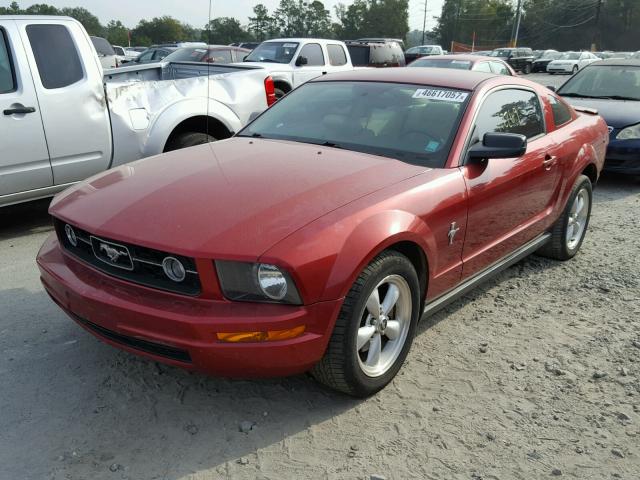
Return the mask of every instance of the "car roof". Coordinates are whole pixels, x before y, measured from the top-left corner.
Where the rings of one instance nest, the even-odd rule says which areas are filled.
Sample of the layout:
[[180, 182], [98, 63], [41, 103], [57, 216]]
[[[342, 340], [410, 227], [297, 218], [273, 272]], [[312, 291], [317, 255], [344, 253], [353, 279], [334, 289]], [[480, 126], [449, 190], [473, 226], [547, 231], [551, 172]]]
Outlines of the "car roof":
[[364, 81], [413, 84], [464, 90], [474, 90], [486, 81], [491, 79], [502, 80], [511, 84], [521, 85], [538, 88], [537, 84], [517, 77], [471, 71], [457, 71], [453, 73], [451, 69], [433, 68], [395, 68], [373, 69], [362, 69], [331, 74], [315, 78], [309, 82], [336, 81]]
[[607, 59], [598, 61], [591, 64], [588, 66], [640, 66], [640, 59], [633, 59], [615, 58]]
[[479, 55], [463, 54], [448, 54], [444, 55], [421, 57], [430, 60], [436, 60], [434, 61], [443, 60], [455, 60], [475, 62], [482, 61], [498, 61], [503, 63], [505, 62], [498, 57], [492, 57]]
[[268, 40], [262, 43], [277, 42], [295, 42], [299, 43], [310, 42], [323, 42], [342, 43], [342, 41], [323, 38], [276, 38]]

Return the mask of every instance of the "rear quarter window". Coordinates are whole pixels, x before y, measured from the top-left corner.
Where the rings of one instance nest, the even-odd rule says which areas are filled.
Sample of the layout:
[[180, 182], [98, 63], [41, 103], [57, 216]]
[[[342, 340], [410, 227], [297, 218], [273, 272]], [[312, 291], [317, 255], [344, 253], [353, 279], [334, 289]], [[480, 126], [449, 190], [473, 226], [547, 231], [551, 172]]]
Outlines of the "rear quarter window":
[[346, 54], [342, 45], [332, 44], [327, 45], [327, 49], [329, 57], [330, 65], [335, 66], [342, 66], [347, 64]]
[[559, 127], [571, 121], [572, 117], [571, 113], [568, 107], [554, 96], [550, 95], [548, 99], [551, 106], [554, 119], [554, 124]]
[[64, 25], [48, 24], [33, 24], [26, 27], [27, 34], [34, 56], [42, 85], [47, 89], [54, 89], [66, 87], [79, 81], [84, 77], [83, 68], [74, 42], [68, 29]]
[[4, 94], [12, 92], [16, 90], [15, 72], [14, 72], [12, 59], [6, 34], [4, 30], [0, 28], [0, 94]]

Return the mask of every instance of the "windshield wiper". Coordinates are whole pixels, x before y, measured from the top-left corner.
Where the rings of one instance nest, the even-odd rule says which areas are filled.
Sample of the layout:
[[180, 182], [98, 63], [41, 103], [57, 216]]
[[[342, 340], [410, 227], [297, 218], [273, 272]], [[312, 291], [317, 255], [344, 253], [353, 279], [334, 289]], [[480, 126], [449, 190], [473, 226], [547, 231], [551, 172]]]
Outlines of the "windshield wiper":
[[251, 134], [238, 134], [235, 136], [239, 137], [258, 138], [265, 138], [262, 134], [255, 132]]

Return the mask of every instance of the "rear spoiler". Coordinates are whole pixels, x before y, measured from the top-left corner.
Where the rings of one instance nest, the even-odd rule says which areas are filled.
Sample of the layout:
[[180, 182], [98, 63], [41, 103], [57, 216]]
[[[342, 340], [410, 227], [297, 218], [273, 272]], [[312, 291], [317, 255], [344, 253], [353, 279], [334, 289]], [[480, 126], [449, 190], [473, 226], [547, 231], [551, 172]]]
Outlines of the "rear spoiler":
[[577, 111], [588, 114], [593, 115], [598, 115], [598, 110], [594, 108], [587, 107], [581, 106], [573, 106], [573, 108]]

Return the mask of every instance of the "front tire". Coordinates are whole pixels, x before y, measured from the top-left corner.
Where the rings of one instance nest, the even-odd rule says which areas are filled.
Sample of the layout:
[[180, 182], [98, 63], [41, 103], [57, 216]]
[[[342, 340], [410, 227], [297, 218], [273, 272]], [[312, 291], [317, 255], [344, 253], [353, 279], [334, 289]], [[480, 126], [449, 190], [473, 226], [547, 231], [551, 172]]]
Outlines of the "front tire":
[[592, 185], [590, 179], [584, 175], [580, 175], [575, 183], [562, 216], [556, 221], [551, 230], [551, 240], [538, 251], [540, 255], [557, 260], [565, 261], [574, 257], [579, 250], [585, 237], [590, 218], [592, 205]]
[[394, 251], [385, 251], [376, 257], [359, 275], [345, 299], [324, 356], [311, 372], [318, 381], [331, 388], [356, 397], [367, 397], [379, 391], [393, 379], [401, 367], [409, 351], [420, 314], [420, 288], [416, 270], [406, 256]]
[[524, 68], [523, 73], [526, 75], [530, 74], [532, 70], [532, 66], [530, 64], [526, 64]]
[[575, 65], [572, 70], [572, 75], [574, 75], [578, 72], [579, 68], [577, 65]]
[[165, 149], [166, 152], [177, 150], [194, 146], [217, 141], [217, 139], [211, 135], [199, 132], [186, 132], [178, 135], [172, 139]]

